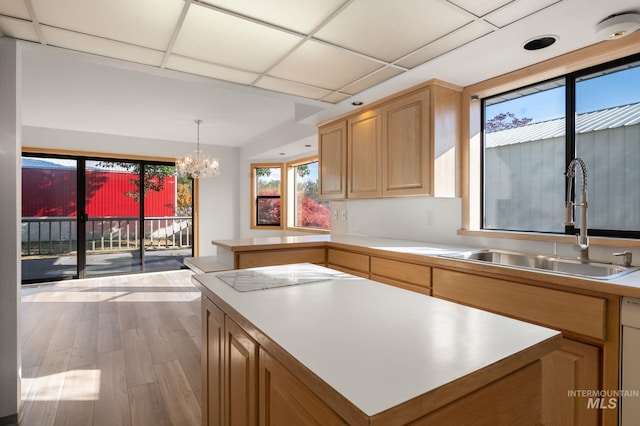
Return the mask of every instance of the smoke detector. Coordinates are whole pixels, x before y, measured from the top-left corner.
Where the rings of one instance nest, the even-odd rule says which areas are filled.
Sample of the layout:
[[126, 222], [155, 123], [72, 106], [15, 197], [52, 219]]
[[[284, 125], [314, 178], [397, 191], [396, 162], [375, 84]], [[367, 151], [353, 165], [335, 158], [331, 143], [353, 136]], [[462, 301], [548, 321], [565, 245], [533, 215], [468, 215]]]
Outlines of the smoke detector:
[[599, 39], [606, 40], [612, 40], [620, 38], [632, 33], [640, 28], [640, 14], [632, 12], [628, 13], [624, 13], [610, 16], [599, 23], [596, 27], [596, 34]]

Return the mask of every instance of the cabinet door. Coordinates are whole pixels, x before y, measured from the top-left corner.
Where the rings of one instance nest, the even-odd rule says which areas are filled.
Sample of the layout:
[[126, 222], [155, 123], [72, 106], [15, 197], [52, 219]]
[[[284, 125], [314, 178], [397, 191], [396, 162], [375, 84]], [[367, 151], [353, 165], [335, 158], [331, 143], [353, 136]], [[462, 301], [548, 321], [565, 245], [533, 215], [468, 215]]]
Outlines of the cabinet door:
[[320, 170], [319, 171], [319, 195], [320, 199], [328, 200], [335, 199], [342, 199], [346, 198], [346, 183], [347, 153], [347, 125], [346, 120], [344, 120], [319, 128], [318, 150]]
[[239, 326], [227, 316], [225, 319], [226, 345], [225, 355], [226, 359], [225, 382], [225, 425], [256, 425], [258, 412], [257, 399], [258, 369], [258, 344]]
[[427, 266], [371, 256], [371, 279], [377, 281], [398, 287], [428, 295], [431, 295], [431, 268]]
[[281, 364], [261, 348], [260, 353], [260, 402], [260, 426], [281, 425], [319, 425], [326, 426], [346, 424], [334, 411]]
[[242, 252], [237, 254], [237, 269], [297, 263], [312, 263], [324, 265], [326, 260], [325, 248], [295, 248], [297, 249], [279, 250], [268, 250], [252, 252]]
[[432, 145], [429, 126], [430, 109], [429, 104], [429, 90], [423, 90], [417, 93], [399, 99], [385, 106], [383, 110], [384, 119], [383, 187], [383, 195], [387, 196], [408, 195], [432, 195], [431, 185], [432, 179]]
[[378, 108], [361, 114], [348, 120], [347, 142], [348, 150], [348, 166], [347, 171], [348, 175], [347, 198], [365, 198], [380, 197], [382, 193], [381, 167], [382, 163], [382, 131], [381, 112]]
[[222, 426], [224, 418], [223, 408], [224, 404], [224, 336], [224, 323], [225, 313], [204, 296], [202, 302], [202, 350], [203, 379], [202, 414], [202, 422], [204, 426]]
[[327, 251], [327, 266], [330, 268], [365, 278], [369, 278], [369, 257], [368, 255], [330, 248]]
[[569, 425], [584, 426], [600, 424], [601, 410], [608, 408], [609, 400], [606, 396], [602, 401], [595, 398], [582, 397], [569, 395], [571, 391], [588, 390], [598, 391], [601, 387], [599, 378], [601, 374], [600, 365], [600, 351], [598, 347], [564, 338], [561, 348], [542, 358], [542, 408], [543, 424], [549, 426], [562, 426]]

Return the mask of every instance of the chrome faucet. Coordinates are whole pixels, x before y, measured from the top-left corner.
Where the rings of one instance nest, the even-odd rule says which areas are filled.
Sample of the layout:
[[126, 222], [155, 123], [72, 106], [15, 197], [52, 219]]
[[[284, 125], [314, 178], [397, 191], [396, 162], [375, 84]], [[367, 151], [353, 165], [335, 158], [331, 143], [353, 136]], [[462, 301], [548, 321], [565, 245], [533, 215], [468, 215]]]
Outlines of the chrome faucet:
[[[567, 182], [567, 198], [565, 206], [565, 217], [564, 226], [572, 226], [575, 224], [574, 219], [574, 206], [581, 206], [580, 215], [580, 230], [577, 236], [577, 242], [574, 246], [574, 250], [578, 251], [578, 260], [585, 262], [589, 260], [589, 245], [587, 231], [587, 210], [588, 206], [587, 197], [587, 173], [586, 166], [583, 160], [579, 158], [574, 158], [570, 163], [566, 172]], [[571, 200], [571, 196], [576, 165], [580, 166], [582, 177], [582, 184], [580, 198], [580, 202], [576, 204]]]

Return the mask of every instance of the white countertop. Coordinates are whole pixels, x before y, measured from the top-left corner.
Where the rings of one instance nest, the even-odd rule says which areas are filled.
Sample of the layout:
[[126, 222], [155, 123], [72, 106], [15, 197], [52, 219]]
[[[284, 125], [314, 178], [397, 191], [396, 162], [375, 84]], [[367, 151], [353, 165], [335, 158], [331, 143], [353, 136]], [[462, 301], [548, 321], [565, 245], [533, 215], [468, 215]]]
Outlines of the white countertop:
[[303, 272], [306, 278], [316, 273], [323, 281], [241, 293], [215, 276], [224, 274], [228, 275], [238, 271], [194, 275], [194, 279], [216, 295], [367, 415], [372, 416], [558, 335], [556, 331], [375, 282], [311, 264], [298, 264], [253, 269], [263, 274], [288, 275], [294, 278]]
[[[414, 255], [438, 258], [440, 255], [472, 250], [481, 249], [481, 247], [472, 247], [461, 245], [453, 245], [379, 237], [348, 235], [306, 235], [279, 237], [235, 239], [215, 241], [211, 243], [221, 248], [234, 251], [267, 247], [273, 245], [302, 244], [328, 243]], [[640, 298], [640, 269], [622, 276], [604, 280], [596, 278], [589, 278], [555, 272], [529, 269], [515, 266], [493, 265], [483, 263], [482, 265], [499, 269], [527, 271], [538, 276], [549, 276], [562, 278], [563, 286], [581, 288], [618, 295]], [[457, 262], [469, 262], [462, 260], [457, 260]]]

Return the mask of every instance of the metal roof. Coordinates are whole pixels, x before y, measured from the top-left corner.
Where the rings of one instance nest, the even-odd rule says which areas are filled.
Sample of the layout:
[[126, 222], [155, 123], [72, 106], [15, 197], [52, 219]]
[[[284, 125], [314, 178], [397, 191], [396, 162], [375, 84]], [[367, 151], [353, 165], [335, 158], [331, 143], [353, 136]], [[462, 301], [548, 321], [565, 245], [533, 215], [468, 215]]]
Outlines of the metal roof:
[[[561, 137], [565, 136], [565, 118], [558, 119], [535, 123], [520, 127], [485, 134], [485, 147], [489, 148], [520, 143]], [[640, 125], [640, 103], [636, 103], [622, 106], [579, 114], [576, 118], [576, 132], [580, 134], [626, 126]]]

